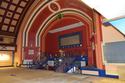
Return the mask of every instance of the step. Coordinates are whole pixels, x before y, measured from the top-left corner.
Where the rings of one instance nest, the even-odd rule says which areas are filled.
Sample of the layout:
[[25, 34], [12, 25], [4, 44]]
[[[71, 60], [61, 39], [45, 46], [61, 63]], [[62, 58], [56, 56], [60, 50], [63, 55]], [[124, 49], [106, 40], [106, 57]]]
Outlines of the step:
[[105, 70], [100, 69], [96, 68], [94, 68], [82, 67], [81, 69], [80, 67], [81, 73], [82, 74], [89, 75], [93, 75], [103, 77], [114, 78], [118, 78], [120, 77], [116, 75], [112, 75], [106, 74]]
[[81, 68], [80, 69], [82, 74], [91, 75], [101, 76], [105, 76], [105, 70], [95, 68], [91, 68], [83, 67]]

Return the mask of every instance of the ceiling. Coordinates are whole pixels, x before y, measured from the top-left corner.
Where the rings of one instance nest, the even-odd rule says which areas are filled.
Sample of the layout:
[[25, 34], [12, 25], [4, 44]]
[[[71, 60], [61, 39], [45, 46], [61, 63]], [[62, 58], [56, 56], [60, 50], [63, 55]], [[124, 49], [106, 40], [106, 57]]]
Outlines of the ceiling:
[[0, 44], [2, 43], [3, 45], [6, 41], [6, 44], [15, 44], [13, 43], [17, 40], [16, 39], [19, 29], [19, 27], [22, 22], [24, 16], [26, 12], [33, 2], [35, 0], [1, 0], [0, 3]]
[[[16, 45], [16, 40], [19, 29], [20, 26], [27, 11], [32, 4], [35, 0], [0, 0], [0, 45]], [[101, 14], [110, 19], [111, 18], [113, 18], [125, 15], [125, 9], [123, 5], [125, 5], [125, 3], [122, 2], [125, 0], [109, 0], [108, 1], [106, 0], [82, 0], [86, 3], [91, 7], [94, 8], [101, 13]], [[106, 11], [102, 12], [104, 11], [102, 10], [108, 10]], [[113, 3], [113, 1], [114, 1], [114, 2], [116, 3]], [[115, 2], [116, 1], [117, 1], [119, 2]], [[107, 3], [105, 2], [107, 1]], [[119, 4], [121, 5], [118, 5]]]
[[84, 2], [92, 8], [94, 8], [95, 9], [105, 17], [108, 19], [116, 19], [117, 17], [117, 19], [125, 17], [125, 0], [81, 0]]

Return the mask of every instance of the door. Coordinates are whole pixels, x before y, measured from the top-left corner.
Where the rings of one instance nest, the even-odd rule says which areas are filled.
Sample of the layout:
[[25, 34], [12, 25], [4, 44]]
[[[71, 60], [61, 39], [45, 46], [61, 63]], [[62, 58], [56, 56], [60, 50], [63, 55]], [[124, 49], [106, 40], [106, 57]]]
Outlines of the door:
[[13, 56], [13, 51], [0, 51], [0, 67], [7, 66], [12, 66], [13, 65], [14, 57], [13, 58], [14, 54]]

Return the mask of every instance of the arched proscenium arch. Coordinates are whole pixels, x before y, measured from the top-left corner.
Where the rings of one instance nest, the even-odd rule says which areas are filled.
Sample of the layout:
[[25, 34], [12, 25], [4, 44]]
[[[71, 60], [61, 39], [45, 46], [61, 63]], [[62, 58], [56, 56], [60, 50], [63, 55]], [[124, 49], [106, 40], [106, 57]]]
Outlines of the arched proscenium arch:
[[87, 23], [88, 27], [87, 37], [88, 43], [87, 41], [88, 45], [87, 43], [88, 47], [87, 45], [88, 52], [88, 56], [90, 60], [91, 59], [90, 61], [89, 59], [89, 65], [90, 65], [94, 64], [93, 59], [94, 61], [93, 50], [92, 52], [92, 48], [91, 44], [92, 46], [92, 41], [88, 40], [90, 39], [92, 35], [92, 31], [93, 25], [92, 19], [88, 18], [87, 16], [82, 13], [84, 12], [74, 9], [64, 9], [62, 10], [58, 12], [57, 12], [50, 17], [49, 16], [47, 20], [46, 18], [46, 22], [45, 20], [43, 25], [42, 23], [42, 25], [39, 30], [39, 31], [36, 36], [37, 43], [36, 41], [36, 44], [38, 48], [39, 46], [41, 51], [42, 49], [43, 51], [44, 53], [44, 45], [43, 48], [40, 47], [41, 45], [40, 46], [42, 39], [40, 38], [44, 38], [45, 34], [43, 33], [45, 33], [47, 28], [48, 28], [49, 24], [50, 26], [51, 24], [55, 19], [59, 12], [60, 13], [61, 13], [65, 15], [65, 14], [69, 14], [70, 15], [71, 14], [75, 16], [78, 15], [78, 17], [82, 17], [80, 18], [85, 21]]
[[42, 34], [47, 27], [48, 25], [49, 24], [54, 20], [59, 13], [63, 13], [63, 14], [67, 13], [81, 15], [79, 16], [83, 17], [84, 20], [88, 23], [89, 27], [90, 28], [94, 27], [92, 25], [92, 19], [87, 15], [83, 12], [82, 11], [70, 8], [66, 8], [66, 9], [61, 10], [55, 13], [48, 17], [48, 19], [46, 19], [39, 29], [36, 35], [36, 47], [40, 47], [41, 34]]
[[[27, 46], [25, 47], [27, 47], [28, 43], [28, 34], [32, 24], [40, 12], [51, 3], [49, 2], [52, 2], [52, 1], [48, 0], [43, 1], [37, 8], [36, 8], [31, 16], [28, 21], [24, 29], [23, 34], [23, 47]], [[54, 3], [54, 1], [58, 1], [57, 0], [53, 0]]]

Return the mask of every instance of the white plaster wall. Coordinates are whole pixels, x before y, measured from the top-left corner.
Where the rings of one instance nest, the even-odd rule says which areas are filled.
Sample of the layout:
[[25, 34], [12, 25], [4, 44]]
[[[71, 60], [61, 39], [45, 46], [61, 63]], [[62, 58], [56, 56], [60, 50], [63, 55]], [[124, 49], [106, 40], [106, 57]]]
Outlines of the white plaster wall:
[[106, 26], [102, 25], [102, 29], [103, 37], [103, 43], [116, 42], [121, 41], [125, 41], [125, 37], [113, 27], [111, 26]]

